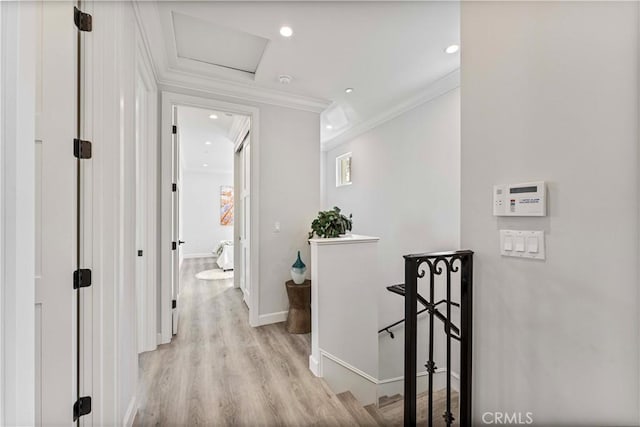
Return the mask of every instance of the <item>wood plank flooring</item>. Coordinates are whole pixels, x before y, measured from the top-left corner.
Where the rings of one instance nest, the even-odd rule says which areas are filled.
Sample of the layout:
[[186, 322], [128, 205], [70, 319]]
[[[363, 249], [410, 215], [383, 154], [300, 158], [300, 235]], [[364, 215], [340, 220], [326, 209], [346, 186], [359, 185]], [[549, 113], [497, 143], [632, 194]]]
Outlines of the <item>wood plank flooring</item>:
[[140, 356], [139, 410], [134, 422], [135, 426], [194, 426], [198, 425], [243, 426], [339, 426], [355, 425], [353, 418], [321, 379], [314, 377], [308, 368], [309, 335], [290, 335], [284, 329], [284, 323], [255, 328], [249, 326], [247, 309], [242, 300], [242, 291], [233, 288], [232, 280], [214, 281], [201, 281], [194, 278], [196, 272], [213, 268], [213, 259], [186, 259], [182, 273], [183, 289], [180, 299], [179, 333], [170, 344], [160, 346], [156, 351], [146, 353]]

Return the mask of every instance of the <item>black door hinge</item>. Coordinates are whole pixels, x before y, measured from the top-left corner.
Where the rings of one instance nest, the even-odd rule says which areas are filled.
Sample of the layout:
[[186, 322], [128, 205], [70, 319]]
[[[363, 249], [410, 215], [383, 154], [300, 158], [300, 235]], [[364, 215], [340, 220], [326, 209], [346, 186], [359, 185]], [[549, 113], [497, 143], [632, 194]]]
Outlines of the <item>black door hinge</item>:
[[91, 286], [92, 277], [92, 273], [90, 269], [80, 269], [73, 272], [73, 289], [77, 289]]
[[137, 251], [138, 257], [142, 257], [143, 255], [143, 250], [139, 250]]
[[76, 7], [74, 7], [74, 22], [79, 31], [92, 32], [92, 17], [90, 14], [82, 12]]
[[92, 155], [92, 142], [75, 138], [74, 141], [74, 156], [79, 159], [91, 159]]
[[177, 305], [177, 301], [176, 300], [172, 300], [172, 309], [176, 309]]
[[178, 184], [174, 183], [172, 185], [172, 192], [176, 192], [177, 190], [177, 185]]
[[172, 132], [173, 134], [177, 134], [177, 127], [178, 126], [174, 125], [172, 127]]
[[173, 241], [175, 242], [172, 242], [172, 250], [176, 250], [177, 248], [177, 242]]
[[90, 395], [85, 397], [81, 397], [74, 403], [73, 410], [73, 420], [74, 422], [80, 417], [91, 413], [91, 399]]

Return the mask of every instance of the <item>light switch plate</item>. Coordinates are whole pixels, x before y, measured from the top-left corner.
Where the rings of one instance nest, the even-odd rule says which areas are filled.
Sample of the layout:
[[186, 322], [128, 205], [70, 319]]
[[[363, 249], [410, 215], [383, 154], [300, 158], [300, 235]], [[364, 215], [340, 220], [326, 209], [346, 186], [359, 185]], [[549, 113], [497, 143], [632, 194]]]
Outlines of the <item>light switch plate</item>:
[[524, 258], [545, 259], [545, 252], [544, 231], [532, 231], [510, 230], [500, 230], [500, 249], [501, 255], [506, 256]]

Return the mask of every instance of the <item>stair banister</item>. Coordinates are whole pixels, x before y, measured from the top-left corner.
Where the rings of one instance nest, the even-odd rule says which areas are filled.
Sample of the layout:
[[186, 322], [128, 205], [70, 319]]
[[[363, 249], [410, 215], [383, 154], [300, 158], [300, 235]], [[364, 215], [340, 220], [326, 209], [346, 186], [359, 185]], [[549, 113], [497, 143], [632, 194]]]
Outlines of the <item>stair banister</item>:
[[[456, 331], [460, 341], [460, 426], [472, 426], [472, 391], [472, 292], [473, 252], [469, 250], [403, 256], [405, 261], [405, 343], [404, 366], [404, 426], [416, 425], [417, 321], [417, 301], [423, 303], [429, 311], [429, 359], [426, 364], [428, 375], [428, 427], [433, 426], [433, 375], [437, 369], [433, 356], [434, 348], [434, 317], [445, 322], [447, 352], [446, 363], [447, 367], [446, 410], [443, 417], [447, 426], [452, 425], [454, 418], [451, 409], [451, 339], [458, 338], [450, 332], [455, 328], [451, 321], [451, 307], [458, 305], [451, 300], [451, 274], [460, 271], [460, 316], [461, 322], [459, 331]], [[443, 301], [434, 304], [435, 288], [435, 276], [441, 275], [444, 271], [446, 279], [446, 318], [435, 307]], [[418, 280], [426, 276], [428, 270], [429, 276], [429, 301], [424, 300], [417, 292]]]

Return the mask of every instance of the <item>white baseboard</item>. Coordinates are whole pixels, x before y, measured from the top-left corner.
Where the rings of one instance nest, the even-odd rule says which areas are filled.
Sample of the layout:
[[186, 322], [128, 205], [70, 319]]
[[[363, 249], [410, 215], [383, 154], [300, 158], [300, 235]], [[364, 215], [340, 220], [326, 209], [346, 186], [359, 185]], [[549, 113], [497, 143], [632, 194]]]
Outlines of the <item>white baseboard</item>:
[[162, 333], [158, 333], [157, 336], [157, 345], [167, 344], [171, 342], [171, 335], [170, 333], [166, 339], [163, 339], [163, 337]]
[[198, 253], [194, 254], [184, 254], [183, 257], [185, 259], [204, 258], [217, 258], [217, 255], [213, 253]]
[[261, 326], [270, 324], [283, 322], [286, 321], [288, 311], [281, 311], [283, 312], [278, 312], [266, 314], [262, 314], [258, 316], [258, 324], [254, 326]]
[[138, 399], [136, 393], [132, 398], [129, 404], [123, 420], [122, 425], [126, 427], [132, 427], [138, 410]]
[[375, 377], [344, 361], [334, 355], [321, 350], [320, 352], [322, 371], [322, 376], [326, 383], [333, 392], [337, 394], [346, 391], [350, 391], [362, 405], [377, 404], [378, 381]]
[[[380, 380], [353, 366], [330, 353], [320, 350], [321, 361], [316, 361], [313, 356], [309, 356], [309, 368], [314, 375], [323, 377], [332, 390], [337, 393], [347, 390], [352, 391], [361, 402], [369, 402], [372, 398], [370, 386], [376, 388], [378, 397], [385, 395], [389, 396], [404, 393], [404, 376]], [[434, 390], [439, 390], [446, 387], [447, 370], [441, 369], [434, 374], [433, 385]], [[420, 393], [428, 390], [428, 375], [427, 371], [417, 372], [417, 392]], [[451, 383], [453, 390], [460, 391], [460, 380], [458, 372], [451, 371]], [[328, 374], [324, 372], [325, 361], [332, 361], [332, 378], [327, 378]], [[336, 371], [337, 367], [344, 370], [342, 372]]]
[[[388, 396], [404, 393], [404, 376], [392, 378], [378, 381], [378, 395], [381, 396], [387, 395]], [[433, 384], [435, 391], [446, 387], [446, 370], [438, 370], [434, 375]], [[417, 394], [428, 390], [428, 374], [425, 370], [421, 372], [417, 373]], [[452, 388], [457, 391], [459, 391], [459, 376], [456, 372], [452, 372]]]
[[350, 371], [354, 373], [368, 381], [374, 384], [378, 384], [379, 380], [375, 378], [363, 371], [353, 366], [337, 357], [332, 354], [322, 350], [320, 350], [321, 357], [325, 357], [340, 365]]
[[321, 377], [322, 376], [322, 372], [321, 372], [319, 363], [311, 354], [309, 357], [309, 368], [312, 373], [317, 377]]
[[243, 300], [247, 307], [251, 310], [251, 304], [250, 293], [249, 291], [245, 289], [246, 290], [242, 290], [243, 294]]

